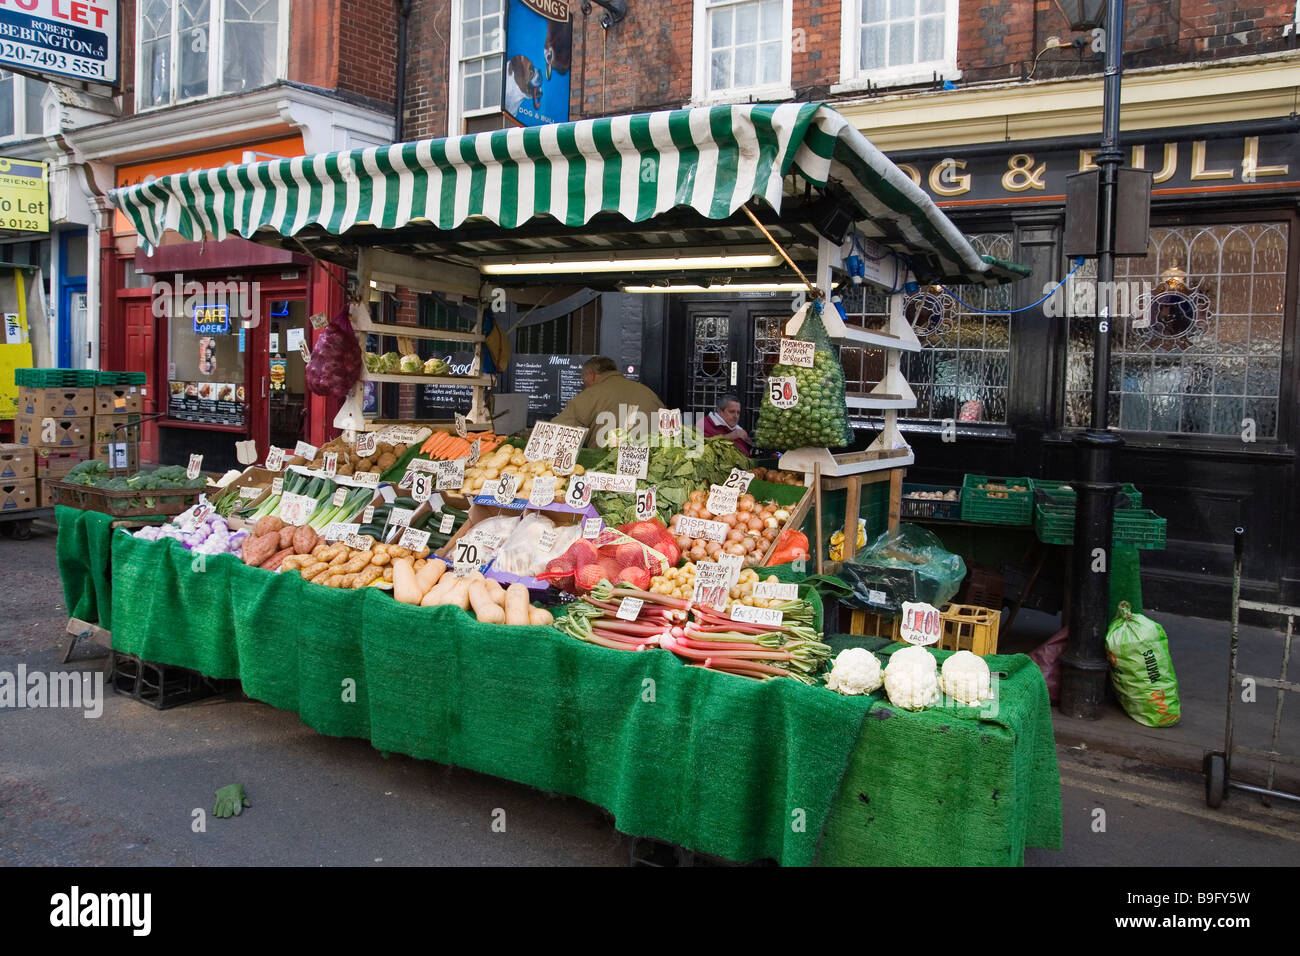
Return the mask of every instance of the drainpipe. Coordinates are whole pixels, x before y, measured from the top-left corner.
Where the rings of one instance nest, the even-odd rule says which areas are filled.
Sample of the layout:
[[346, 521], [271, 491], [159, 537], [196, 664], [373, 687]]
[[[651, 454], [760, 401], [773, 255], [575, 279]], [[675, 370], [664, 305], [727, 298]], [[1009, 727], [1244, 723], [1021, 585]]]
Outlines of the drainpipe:
[[402, 142], [404, 138], [404, 117], [406, 97], [406, 72], [408, 29], [411, 6], [411, 0], [399, 0], [399, 13], [396, 76], [397, 91], [396, 96], [396, 108], [394, 128], [395, 132], [395, 142]]

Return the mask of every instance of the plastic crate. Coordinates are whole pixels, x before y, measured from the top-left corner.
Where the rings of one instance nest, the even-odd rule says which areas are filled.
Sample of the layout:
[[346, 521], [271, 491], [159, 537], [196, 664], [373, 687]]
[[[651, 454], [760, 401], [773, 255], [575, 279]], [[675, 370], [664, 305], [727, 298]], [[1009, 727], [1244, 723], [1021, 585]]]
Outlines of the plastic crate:
[[115, 692], [161, 710], [207, 698], [225, 692], [225, 686], [234, 682], [212, 680], [195, 671], [173, 666], [145, 661], [134, 655], [113, 651], [110, 681]]
[[147, 375], [143, 372], [101, 371], [97, 373], [96, 386], [108, 387], [121, 386], [142, 386], [147, 384]]
[[[949, 604], [940, 609], [941, 633], [939, 641], [932, 646], [938, 649], [950, 651], [966, 650], [979, 656], [996, 654], [1001, 615], [1000, 610], [969, 605]], [[901, 617], [894, 619], [892, 638], [895, 642], [903, 643], [901, 635]]]
[[1005, 587], [1005, 580], [999, 572], [993, 569], [975, 566], [970, 569], [969, 575], [961, 595], [963, 604], [1000, 610], [1004, 601]]
[[[900, 515], [904, 518], [926, 518], [956, 520], [961, 519], [961, 489], [948, 486], [904, 483], [902, 487], [902, 496], [900, 502]], [[955, 490], [959, 494], [955, 500], [928, 499], [909, 499], [908, 495], [917, 492], [946, 492]]]
[[[1113, 543], [1134, 546], [1140, 549], [1164, 550], [1167, 538], [1167, 520], [1149, 509], [1118, 509], [1114, 514]], [[1040, 503], [1035, 506], [1034, 525], [1036, 535], [1043, 543], [1072, 546], [1076, 514], [1074, 505]]]
[[880, 612], [868, 609], [850, 609], [849, 633], [855, 636], [892, 638], [897, 632], [895, 615]]
[[992, 477], [968, 474], [964, 479], [961, 497], [961, 519], [967, 521], [1011, 525], [1031, 525], [1033, 518], [1033, 492], [1028, 478], [1014, 478]]
[[[1072, 505], [1077, 495], [1067, 480], [1053, 480], [1031, 479], [1030, 483], [1034, 496], [1035, 503], [1067, 504]], [[1122, 483], [1114, 505], [1117, 509], [1138, 508], [1142, 507], [1142, 493], [1131, 483]]]
[[82, 388], [95, 386], [98, 373], [94, 370], [46, 368], [15, 369], [15, 384], [20, 387], [41, 388]]

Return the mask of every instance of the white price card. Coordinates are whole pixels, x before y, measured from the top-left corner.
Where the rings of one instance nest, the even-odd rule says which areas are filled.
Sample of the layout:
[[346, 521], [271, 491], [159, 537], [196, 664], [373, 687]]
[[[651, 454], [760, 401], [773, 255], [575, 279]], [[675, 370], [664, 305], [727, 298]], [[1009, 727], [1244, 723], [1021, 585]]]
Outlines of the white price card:
[[940, 640], [942, 625], [940, 613], [934, 606], [920, 602], [903, 602], [900, 624], [900, 635], [903, 641], [910, 644], [924, 646], [935, 644]]
[[714, 562], [703, 561], [696, 563], [695, 582], [692, 597], [692, 603], [719, 608], [724, 608], [728, 600], [730, 587], [727, 582], [729, 570]]
[[269, 447], [265, 462], [265, 466], [266, 470], [279, 472], [283, 468], [284, 462], [284, 453], [283, 449], [273, 445]]
[[306, 524], [316, 509], [318, 501], [308, 496], [289, 493], [282, 496], [280, 507], [280, 516], [285, 523], [296, 526]]
[[780, 348], [778, 364], [806, 368], [814, 367], [815, 349], [815, 343], [798, 339], [782, 338], [780, 342]]
[[584, 519], [583, 526], [583, 537], [590, 539], [596, 538], [600, 535], [603, 525], [602, 519], [598, 517], [593, 517]]
[[515, 500], [518, 483], [518, 477], [513, 474], [504, 474], [496, 481], [496, 489], [492, 492], [494, 500], [499, 504], [504, 506], [510, 504]]
[[326, 527], [323, 533], [325, 540], [329, 542], [335, 542], [355, 534], [360, 528], [360, 524], [333, 522]]
[[798, 600], [798, 585], [794, 583], [760, 582], [754, 586], [754, 598], [762, 600]]
[[429, 459], [415, 458], [408, 462], [407, 469], [408, 473], [414, 472], [415, 473], [423, 472], [432, 474], [437, 472], [442, 465], [447, 464], [444, 462], [434, 461]]
[[248, 466], [256, 461], [256, 443], [253, 439], [236, 441], [236, 457], [238, 462], [242, 465]]
[[644, 490], [637, 492], [635, 510], [635, 516], [638, 521], [645, 521], [653, 519], [657, 513], [657, 486], [652, 486]]
[[680, 435], [682, 431], [681, 409], [668, 409], [662, 408], [658, 410], [657, 421], [658, 434], [664, 438], [670, 438]]
[[271, 490], [274, 495], [281, 495], [283, 490], [283, 477], [276, 477], [272, 482]]
[[359, 456], [364, 458], [373, 456], [377, 448], [378, 441], [376, 432], [371, 431], [358, 434], [355, 446], [355, 451]]
[[327, 477], [333, 477], [337, 474], [338, 460], [338, 453], [330, 452], [324, 455], [324, 472]]
[[454, 490], [459, 489], [464, 485], [465, 469], [465, 459], [456, 459], [437, 463], [437, 490]]
[[331, 499], [332, 506], [337, 507], [343, 505], [346, 500], [348, 493], [347, 487], [339, 486]]
[[750, 471], [733, 468], [724, 483], [725, 488], [735, 488], [742, 494], [747, 492], [751, 482], [754, 480], [754, 473]]
[[359, 472], [353, 474], [352, 478], [356, 485], [362, 487], [378, 487], [381, 477], [380, 473], [374, 472]]
[[531, 486], [529, 496], [529, 507], [544, 508], [554, 503], [557, 481], [556, 477], [552, 475], [534, 477]]
[[754, 607], [738, 604], [733, 604], [729, 618], [734, 621], [774, 627], [780, 627], [783, 622], [783, 613], [779, 610]]
[[682, 516], [678, 520], [678, 531], [680, 535], [692, 538], [699, 538], [715, 542], [725, 542], [730, 529], [725, 523], [703, 519]]
[[773, 406], [783, 409], [794, 408], [798, 403], [798, 390], [797, 381], [794, 376], [773, 376], [768, 379], [769, 398]]
[[375, 539], [369, 535], [361, 535], [351, 534], [342, 540], [349, 548], [360, 551], [366, 551], [371, 549], [375, 543]]
[[564, 426], [548, 422], [538, 422], [534, 426], [525, 449], [525, 458], [529, 461], [553, 460], [559, 451], [566, 449], [573, 449], [575, 459], [577, 449], [581, 448], [587, 433], [586, 427]]
[[196, 479], [200, 476], [201, 472], [203, 457], [201, 454], [190, 454], [186, 472], [187, 478], [191, 480]]
[[733, 587], [737, 584], [741, 572], [743, 568], [743, 556], [739, 555], [724, 554], [720, 554], [716, 562], [721, 566], [727, 569], [728, 573], [727, 583], [729, 587]]
[[467, 434], [467, 420], [465, 415], [460, 413], [455, 413], [455, 426], [456, 434], [463, 439]]
[[622, 475], [591, 471], [584, 475], [593, 491], [602, 491], [624, 493], [634, 493], [636, 489], [636, 477], [631, 475]]
[[399, 526], [404, 527], [409, 526], [411, 520], [414, 515], [414, 510], [402, 508], [392, 508], [389, 513], [386, 526], [393, 527]]
[[395, 445], [400, 444], [408, 445], [428, 435], [430, 430], [417, 428], [410, 426], [389, 426], [379, 433], [378, 441], [387, 442]]
[[329, 323], [325, 313], [315, 313], [310, 318], [310, 322], [313, 328], [320, 329]]
[[469, 454], [466, 463], [467, 467], [474, 467], [479, 462], [481, 451], [481, 439], [475, 439], [471, 444]]
[[129, 467], [128, 462], [128, 450], [127, 443], [123, 442], [113, 442], [108, 444], [110, 459], [109, 467], [112, 469], [125, 469]]
[[480, 563], [480, 545], [463, 538], [455, 544], [454, 553], [454, 560], [457, 565], [462, 564], [476, 566]]
[[373, 520], [375, 509], [375, 505], [368, 505], [363, 512], [361, 522], [363, 524], [368, 524]]
[[265, 489], [248, 486], [240, 486], [238, 489], [238, 496], [242, 499], [252, 499], [258, 497]]
[[647, 476], [648, 463], [650, 448], [638, 446], [621, 446], [618, 451], [617, 466], [617, 474], [643, 479]]
[[478, 566], [477, 562], [468, 562], [456, 561], [453, 565], [453, 573], [456, 578], [467, 578], [471, 576], [478, 570]]
[[298, 441], [293, 452], [294, 456], [303, 458], [307, 461], [311, 461], [316, 458], [319, 449], [315, 446], [303, 441]]
[[403, 532], [398, 542], [399, 546], [417, 552], [422, 550], [427, 547], [430, 535], [428, 531], [413, 529], [408, 527]]
[[547, 554], [553, 551], [557, 540], [557, 533], [553, 530], [548, 530], [543, 532], [538, 541], [538, 549], [540, 553]]
[[643, 599], [632, 597], [624, 597], [620, 603], [616, 614], [616, 618], [628, 621], [635, 621], [644, 603]]
[[576, 462], [577, 452], [573, 449], [561, 449], [556, 451], [551, 459], [551, 471], [558, 476], [567, 476], [573, 473]]
[[[869, 603], [882, 606], [888, 604], [886, 592], [878, 590], [869, 590], [868, 595], [868, 599]], [[795, 571], [800, 571], [796, 567]]]
[[592, 491], [592, 487], [586, 475], [574, 475], [570, 479], [564, 503], [571, 508], [580, 509], [585, 508], [590, 504]]
[[415, 474], [416, 473], [408, 469], [400, 480], [397, 487], [404, 490], [408, 490], [411, 486]]
[[455, 516], [449, 513], [443, 515], [440, 521], [439, 528], [439, 533], [444, 534], [449, 534], [453, 529], [455, 521]]
[[740, 492], [738, 488], [713, 484], [710, 489], [710, 493], [706, 505], [707, 510], [713, 514], [719, 516], [732, 514], [736, 512]]
[[416, 501], [422, 503], [427, 502], [434, 489], [434, 480], [432, 475], [423, 472], [415, 475], [412, 482], [411, 491], [411, 497]]

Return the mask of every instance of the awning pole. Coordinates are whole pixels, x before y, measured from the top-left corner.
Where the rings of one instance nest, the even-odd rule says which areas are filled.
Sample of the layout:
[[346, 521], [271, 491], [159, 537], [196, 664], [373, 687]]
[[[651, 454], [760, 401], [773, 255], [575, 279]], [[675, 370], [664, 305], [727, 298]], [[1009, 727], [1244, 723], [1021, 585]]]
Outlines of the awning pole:
[[808, 289], [812, 299], [819, 299], [823, 297], [822, 291], [815, 285], [809, 281], [780, 244], [754, 214], [747, 204], [742, 204], [741, 208], [787, 263], [791, 267]]

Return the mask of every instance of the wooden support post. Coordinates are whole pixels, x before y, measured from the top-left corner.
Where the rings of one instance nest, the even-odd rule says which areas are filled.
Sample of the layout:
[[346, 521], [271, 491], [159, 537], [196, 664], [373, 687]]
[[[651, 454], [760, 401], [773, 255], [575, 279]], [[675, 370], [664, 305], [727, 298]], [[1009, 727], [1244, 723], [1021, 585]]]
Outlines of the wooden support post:
[[822, 574], [824, 569], [824, 545], [822, 527], [822, 494], [820, 464], [814, 462], [813, 479], [813, 484], [815, 519], [815, 566], [817, 574]]
[[888, 531], [897, 531], [901, 515], [901, 491], [903, 477], [906, 469], [895, 469], [890, 471], [888, 513]]
[[857, 530], [861, 500], [862, 481], [860, 475], [854, 475], [849, 478], [846, 489], [846, 496], [844, 530], [844, 541], [842, 551], [842, 561], [850, 561], [856, 553], [857, 547]]

